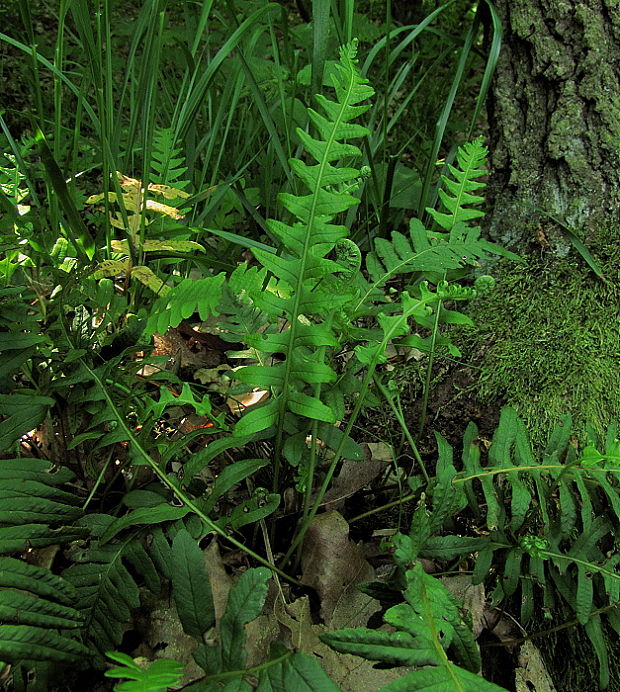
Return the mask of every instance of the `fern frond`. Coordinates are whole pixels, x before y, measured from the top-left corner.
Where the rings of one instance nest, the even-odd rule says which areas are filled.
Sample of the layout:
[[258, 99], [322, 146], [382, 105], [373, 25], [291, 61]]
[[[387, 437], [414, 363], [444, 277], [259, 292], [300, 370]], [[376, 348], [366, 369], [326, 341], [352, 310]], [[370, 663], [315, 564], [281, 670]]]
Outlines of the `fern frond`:
[[449, 213], [440, 212], [427, 207], [428, 212], [439, 226], [449, 232], [457, 223], [466, 223], [474, 219], [484, 216], [484, 211], [472, 208], [473, 205], [479, 205], [484, 201], [484, 197], [472, 193], [484, 188], [486, 184], [477, 180], [488, 172], [483, 167], [489, 150], [482, 144], [482, 137], [460, 147], [457, 152], [457, 166], [448, 165], [452, 177], [442, 175], [441, 179], [447, 190], [440, 187], [439, 194], [440, 198]]
[[210, 316], [219, 314], [217, 308], [221, 298], [225, 274], [221, 273], [213, 277], [208, 277], [195, 281], [189, 278], [183, 280], [169, 292], [157, 299], [151, 309], [151, 313], [145, 328], [144, 336], [151, 336], [155, 333], [164, 334], [169, 328], [178, 326], [182, 320], [191, 316], [194, 312], [198, 312], [202, 320], [206, 320]]
[[[121, 541], [102, 545], [97, 543], [73, 556], [75, 563], [64, 571], [63, 577], [75, 587], [77, 595], [76, 607], [80, 610], [85, 620], [83, 634], [86, 640], [90, 642], [101, 652], [115, 649], [120, 644], [126, 623], [130, 621], [133, 610], [140, 606], [139, 588], [136, 578], [141, 575], [150, 591], [159, 592], [160, 578], [158, 572], [160, 564], [154, 550], [146, 551], [135, 533]], [[107, 515], [90, 515], [88, 519], [92, 532], [103, 533], [114, 519]], [[161, 548], [161, 541], [156, 546]]]
[[15, 663], [26, 660], [40, 661], [71, 662], [91, 653], [87, 648], [69, 636], [66, 631], [80, 629], [83, 625], [83, 618], [79, 610], [75, 608], [77, 594], [70, 583], [46, 569], [9, 557], [2, 557], [0, 561], [0, 621], [0, 660]]
[[185, 160], [181, 147], [176, 147], [171, 128], [157, 128], [154, 135], [151, 165], [152, 171], [149, 182], [156, 185], [167, 186], [182, 190], [190, 183], [181, 177], [189, 170], [184, 164]]
[[[266, 352], [280, 352], [285, 354], [285, 363], [268, 367], [242, 369], [238, 374], [240, 380], [254, 386], [271, 389], [273, 397], [265, 406], [252, 410], [239, 421], [235, 434], [244, 435], [261, 431], [275, 424], [282, 429], [287, 411], [307, 418], [331, 423], [335, 422], [334, 412], [315, 396], [307, 393], [308, 387], [334, 381], [337, 374], [328, 366], [311, 358], [308, 340], [310, 334], [316, 346], [334, 346], [338, 341], [325, 323], [327, 316], [350, 300], [350, 293], [336, 294], [321, 285], [323, 278], [342, 272], [342, 265], [326, 257], [348, 233], [345, 227], [332, 223], [335, 216], [357, 204], [359, 200], [338, 186], [358, 178], [360, 172], [355, 168], [334, 166], [334, 162], [346, 157], [360, 156], [361, 151], [347, 140], [370, 134], [367, 129], [353, 121], [368, 109], [369, 105], [357, 105], [373, 95], [374, 91], [361, 76], [355, 63], [356, 47], [355, 43], [341, 48], [340, 63], [335, 67], [333, 83], [336, 94], [335, 102], [317, 94], [317, 100], [323, 114], [309, 108], [308, 113], [318, 133], [318, 139], [299, 128], [297, 134], [306, 152], [316, 163], [310, 164], [297, 159], [289, 160], [292, 170], [310, 192], [306, 195], [280, 194], [278, 199], [297, 221], [290, 224], [271, 219], [267, 222], [270, 232], [282, 243], [283, 255], [275, 255], [256, 248], [252, 251], [261, 265], [290, 287], [290, 296], [265, 293], [257, 304], [259, 308], [272, 315], [284, 316], [289, 327], [285, 332], [257, 337], [254, 346]], [[306, 326], [309, 319], [321, 325], [322, 329]]]
[[73, 479], [73, 475], [69, 470], [64, 468], [54, 472], [51, 463], [36, 459], [10, 459], [2, 462], [0, 470], [0, 554], [10, 554], [36, 548], [68, 542], [84, 537], [87, 533], [85, 529], [74, 526], [74, 522], [83, 515], [80, 498], [57, 487]]
[[[385, 615], [385, 621], [399, 631], [390, 633], [362, 628], [346, 629], [321, 635], [322, 640], [337, 651], [357, 655], [372, 660], [382, 661], [392, 665], [425, 666], [385, 686], [381, 690], [408, 690], [412, 691], [432, 689], [438, 692], [500, 692], [501, 688], [484, 680], [476, 674], [480, 664], [479, 655], [471, 630], [465, 625], [460, 614], [458, 601], [439, 580], [425, 573], [420, 563], [406, 573], [407, 589], [405, 593], [406, 602], [390, 608]], [[454, 648], [459, 659], [468, 669], [462, 668], [449, 661], [446, 651], [450, 646]]]
[[[477, 441], [478, 429], [471, 423], [465, 434], [463, 453], [463, 472], [457, 474], [451, 460], [446, 456], [443, 472], [438, 469], [438, 478], [447, 473], [454, 487], [463, 489], [471, 510], [479, 515], [480, 499], [476, 489], [477, 485], [484, 496], [485, 515], [481, 519], [488, 536], [483, 538], [465, 538], [457, 536], [428, 537], [421, 549], [421, 556], [452, 558], [478, 551], [473, 579], [478, 584], [488, 576], [491, 565], [501, 565], [493, 594], [494, 603], [501, 602], [521, 589], [523, 623], [532, 616], [537, 584], [544, 588], [545, 601], [551, 605], [554, 590], [574, 612], [578, 621], [586, 627], [586, 634], [596, 636], [596, 627], [589, 624], [598, 609], [618, 602], [620, 591], [620, 556], [614, 551], [615, 535], [620, 519], [620, 496], [618, 480], [618, 466], [620, 459], [614, 434], [608, 435], [604, 453], [589, 445], [580, 454], [571, 443], [571, 422], [569, 416], [554, 430], [541, 460], [534, 459], [523, 423], [512, 408], [504, 407], [484, 465]], [[439, 479], [432, 493], [434, 513], [438, 513], [440, 525], [455, 510]]]

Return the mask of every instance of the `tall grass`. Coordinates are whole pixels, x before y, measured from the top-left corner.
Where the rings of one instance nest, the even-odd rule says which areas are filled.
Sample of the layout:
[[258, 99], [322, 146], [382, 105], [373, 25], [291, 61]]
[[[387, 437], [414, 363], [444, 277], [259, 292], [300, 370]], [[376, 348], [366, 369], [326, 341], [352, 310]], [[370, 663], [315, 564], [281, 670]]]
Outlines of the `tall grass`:
[[[242, 235], [265, 236], [264, 219], [272, 213], [277, 193], [293, 186], [287, 162], [297, 149], [294, 126], [307, 126], [300, 104], [329, 76], [329, 60], [336, 44], [349, 41], [357, 25], [383, 34], [363, 44], [363, 72], [381, 85], [381, 97], [370, 117], [371, 134], [364, 146], [372, 174], [361, 194], [365, 207], [360, 219], [352, 210], [344, 221], [362, 243], [397, 226], [402, 215], [391, 206], [400, 161], [412, 162], [421, 182], [411, 189], [410, 209], [420, 214], [434, 200], [438, 178], [435, 160], [474, 131], [496, 62], [500, 37], [499, 22], [489, 2], [494, 39], [485, 63], [480, 58], [481, 23], [471, 3], [449, 0], [415, 25], [395, 26], [390, 3], [369, 3], [350, 0], [313, 0], [309, 7], [313, 21], [309, 27], [304, 26], [291, 3], [208, 1], [190, 4], [148, 0], [133, 8], [108, 0], [60, 0], [52, 6], [51, 31], [39, 35], [36, 28], [42, 5], [31, 0], [19, 4], [22, 26], [0, 36], [16, 62], [24, 57], [29, 68], [21, 74], [33, 99], [33, 110], [23, 129], [33, 134], [37, 126], [48, 140], [51, 155], [68, 184], [68, 190], [78, 206], [89, 182], [99, 179], [98, 189], [119, 191], [114, 170], [142, 179], [148, 177], [155, 128], [172, 128], [174, 141], [185, 154], [193, 194], [215, 187], [215, 193], [196, 197], [191, 219], [193, 227], [208, 226], [231, 190], [246, 211], [247, 224]], [[51, 235], [60, 236], [62, 228], [77, 236], [83, 235], [50, 170], [42, 176]], [[450, 126], [457, 96], [474, 73], [480, 80], [467, 131], [458, 133]], [[94, 237], [98, 255], [107, 256], [115, 233], [105, 213]], [[418, 122], [429, 93], [436, 103], [438, 88], [445, 90], [431, 137], [427, 122]], [[462, 36], [446, 33], [440, 22], [456, 8], [467, 9]], [[4, 134], [4, 148], [20, 156], [20, 144], [9, 131]], [[260, 206], [250, 203], [243, 189], [249, 185], [259, 188]], [[35, 190], [35, 168], [24, 160], [21, 165], [31, 187]], [[310, 80], [302, 80], [300, 70], [308, 65]], [[374, 26], [364, 16], [375, 11]]]

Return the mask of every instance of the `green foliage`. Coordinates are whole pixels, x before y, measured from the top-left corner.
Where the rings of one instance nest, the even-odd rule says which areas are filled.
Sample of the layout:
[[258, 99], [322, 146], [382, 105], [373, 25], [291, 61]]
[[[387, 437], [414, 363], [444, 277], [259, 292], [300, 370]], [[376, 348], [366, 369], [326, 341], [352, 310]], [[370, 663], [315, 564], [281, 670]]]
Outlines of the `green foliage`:
[[83, 626], [83, 616], [77, 604], [77, 594], [70, 583], [45, 569], [10, 557], [1, 557], [0, 562], [0, 616], [3, 623], [0, 627], [0, 656], [3, 661], [14, 663], [25, 661], [53, 661], [59, 663], [75, 663], [91, 651], [67, 634]]
[[133, 659], [127, 655], [120, 652], [108, 652], [106, 656], [120, 665], [104, 672], [106, 677], [124, 679], [128, 681], [115, 685], [114, 690], [118, 692], [166, 692], [170, 687], [178, 685], [183, 672], [182, 664], [176, 661], [161, 659], [156, 660], [146, 667], [141, 666]]
[[[393, 666], [415, 666], [420, 668], [381, 688], [381, 692], [401, 690], [425, 690], [431, 688], [440, 692], [475, 692], [481, 690], [491, 692], [499, 692], [502, 688], [485, 681], [476, 674], [480, 667], [479, 653], [470, 629], [463, 621], [459, 608], [459, 602], [440, 581], [424, 572], [421, 563], [417, 563], [413, 569], [406, 572], [405, 602], [389, 609], [384, 616], [385, 621], [397, 631], [391, 632], [361, 628], [339, 630], [321, 636], [322, 640], [338, 651], [361, 656], [368, 659], [385, 662]], [[446, 650], [452, 645], [463, 668], [455, 665], [447, 658]]]
[[448, 168], [453, 177], [442, 175], [441, 179], [446, 188], [439, 188], [439, 196], [449, 213], [444, 213], [428, 208], [428, 212], [436, 223], [446, 231], [450, 231], [457, 223], [464, 223], [484, 216], [484, 212], [480, 209], [475, 209], [471, 207], [484, 201], [484, 197], [472, 193], [485, 187], [485, 183], [475, 180], [487, 174], [487, 170], [483, 168], [488, 152], [480, 138], [459, 148], [457, 155], [458, 166], [449, 165]]
[[[431, 494], [432, 510], [428, 519], [423, 505], [415, 512], [410, 535], [396, 538], [396, 557], [403, 569], [419, 555], [427, 558], [449, 560], [476, 552], [472, 580], [474, 584], [489, 580], [491, 572], [497, 569], [492, 597], [494, 604], [504, 604], [518, 593], [521, 606], [520, 621], [525, 625], [532, 619], [537, 603], [543, 602], [546, 608], [553, 609], [560, 598], [584, 627], [599, 657], [601, 682], [604, 687], [608, 678], [607, 654], [600, 632], [600, 609], [619, 603], [620, 583], [617, 567], [620, 557], [614, 549], [616, 527], [620, 518], [620, 501], [617, 478], [620, 461], [620, 444], [617, 439], [617, 426], [610, 427], [602, 451], [591, 445], [579, 452], [571, 443], [571, 420], [568, 416], [552, 433], [542, 458], [538, 461], [532, 453], [525, 427], [512, 408], [505, 407], [483, 465], [477, 427], [470, 422], [463, 439], [462, 471], [457, 472], [453, 463], [451, 446], [438, 436], [439, 450], [436, 481]], [[472, 513], [485, 536], [434, 535], [449, 529], [451, 518], [466, 508]], [[612, 616], [610, 626], [616, 627], [616, 619]]]
[[38, 548], [70, 542], [87, 535], [87, 530], [74, 526], [74, 522], [82, 515], [81, 502], [75, 495], [58, 487], [70, 481], [75, 475], [66, 468], [54, 469], [50, 463], [42, 460], [22, 458], [4, 460], [0, 469], [0, 555], [7, 555], [24, 551], [30, 548]]
[[[316, 661], [277, 642], [261, 665], [246, 669], [246, 626], [262, 613], [272, 572], [290, 579], [250, 538], [296, 491], [299, 512], [282, 565], [290, 565], [342, 459], [362, 460], [356, 432], [362, 410], [378, 402], [374, 381], [394, 345], [415, 346], [427, 361], [426, 397], [435, 353], [461, 354], [441, 326], [472, 324], [449, 304], [489, 292], [493, 279], [481, 276], [470, 286], [467, 275], [495, 255], [517, 259], [480, 235], [486, 152], [481, 139], [461, 146], [438, 180], [435, 161], [448, 148], [441, 142], [469, 54], [463, 51], [457, 71], [434, 82], [454, 86], [442, 107], [428, 106], [442, 89], [415, 100], [417, 112], [436, 109], [410, 128], [409, 104], [425, 77], [411, 89], [402, 86], [422, 65], [432, 81], [436, 64], [459, 53], [455, 37], [472, 16], [471, 3], [443, 4], [405, 30], [375, 23], [348, 3], [314, 2], [315, 22], [296, 26], [279, 2], [183, 3], [183, 22], [169, 21], [168, 14], [105, 4], [96, 26], [84, 0], [70, 4], [71, 31], [60, 16], [57, 31], [36, 38], [27, 20], [28, 45], [3, 33], [0, 40], [27, 56], [32, 73], [33, 117], [41, 162], [31, 160], [32, 142], [14, 140], [0, 114], [3, 136], [13, 153], [0, 162], [0, 241], [6, 257], [0, 262], [0, 451], [52, 459], [5, 459], [0, 467], [0, 555], [0, 657], [14, 664], [16, 685], [36, 661], [39, 689], [46, 685], [45, 674], [104, 664], [101, 654], [123, 646], [123, 635], [146, 593], [168, 589], [185, 632], [195, 639], [204, 677], [188, 690], [249, 690], [256, 679], [260, 690], [338, 690]], [[619, 600], [613, 537], [620, 516], [612, 461], [618, 454], [613, 430], [603, 447], [594, 442], [578, 455], [559, 431], [552, 450], [537, 464], [528, 449], [524, 426], [507, 410], [483, 465], [473, 426], [466, 432], [463, 470], [456, 471], [450, 446], [441, 437], [434, 479], [409, 479], [421, 499], [409, 534], [395, 537], [396, 585], [404, 600], [384, 613], [393, 633], [360, 628], [325, 635], [332, 647], [383, 662], [423, 666], [383, 689], [498, 690], [478, 676], [479, 652], [457, 602], [437, 579], [422, 572], [419, 556], [448, 561], [475, 553], [474, 579], [492, 584], [495, 604], [522, 595], [524, 622], [539, 599], [549, 608], [561, 599], [583, 624], [604, 670], [607, 656], [600, 623], [620, 629], [612, 614], [592, 613]], [[197, 314], [237, 351], [228, 356], [244, 360], [229, 398], [260, 388], [268, 397], [233, 420], [221, 402], [149, 358], [147, 341]], [[219, 623], [201, 541], [212, 532], [262, 566], [241, 572]], [[179, 664], [167, 659], [145, 667], [117, 650], [108, 656], [121, 665], [105, 675], [126, 679], [117, 690], [162, 689], [179, 681]], [[370, 44], [360, 69], [355, 41], [342, 47], [339, 61], [329, 61], [331, 46], [357, 33]], [[21, 558], [61, 544], [64, 552], [47, 570]], [[458, 512], [474, 515], [480, 534], [457, 536], [450, 521]], [[37, 74], [51, 71], [55, 97], [48, 102]], [[307, 86], [333, 89], [306, 110]], [[204, 419], [186, 436], [173, 414]], [[115, 32], [116, 11], [123, 15], [131, 42]], [[418, 171], [396, 161], [411, 146]], [[426, 45], [420, 38], [435, 18], [441, 28]], [[472, 46], [479, 24], [468, 25], [464, 44]], [[387, 142], [404, 140], [402, 151], [391, 155]], [[427, 229], [421, 219], [424, 208], [436, 228]], [[435, 135], [423, 130], [437, 121]]]

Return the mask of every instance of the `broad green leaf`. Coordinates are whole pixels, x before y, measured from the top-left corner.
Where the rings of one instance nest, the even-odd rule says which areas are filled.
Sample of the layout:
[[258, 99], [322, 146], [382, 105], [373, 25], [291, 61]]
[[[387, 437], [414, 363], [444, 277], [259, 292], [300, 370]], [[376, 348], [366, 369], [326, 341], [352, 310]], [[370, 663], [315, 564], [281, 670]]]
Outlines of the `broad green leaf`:
[[54, 405], [55, 400], [49, 397], [33, 394], [14, 393], [7, 395], [0, 395], [0, 411], [9, 416], [0, 422], [0, 451], [6, 450], [23, 435], [36, 428], [44, 419], [50, 407]]
[[202, 506], [202, 510], [207, 514], [214, 508], [218, 500], [230, 490], [235, 485], [246, 479], [268, 463], [267, 459], [243, 459], [235, 462], [227, 466], [220, 472], [211, 488], [207, 498]]
[[185, 632], [201, 642], [204, 634], [215, 624], [215, 613], [209, 579], [205, 569], [205, 560], [203, 552], [187, 530], [181, 529], [174, 538], [172, 548], [172, 556], [174, 568], [172, 572], [172, 579], [173, 595], [178, 615]]
[[278, 417], [279, 405], [279, 399], [275, 398], [265, 404], [259, 404], [251, 408], [237, 423], [234, 430], [235, 437], [242, 437], [249, 436], [262, 431], [274, 425]]
[[104, 675], [109, 678], [125, 679], [129, 681], [115, 685], [114, 692], [165, 692], [171, 687], [178, 686], [183, 674], [183, 664], [177, 661], [168, 659], [160, 659], [150, 662], [146, 666], [140, 665], [128, 655], [120, 652], [107, 652], [106, 656], [121, 665], [105, 671]]
[[270, 515], [277, 510], [280, 503], [280, 495], [276, 493], [259, 494], [258, 491], [255, 495], [235, 507], [230, 517], [230, 523], [233, 529], [238, 529], [249, 524], [254, 524]]
[[247, 570], [242, 575], [230, 591], [225, 612], [220, 623], [220, 636], [222, 656], [222, 663], [225, 670], [232, 670], [244, 668], [245, 663], [245, 654], [246, 642], [245, 625], [256, 618], [261, 614], [267, 594], [268, 589], [267, 582], [272, 574], [267, 568], [261, 567]]
[[151, 525], [174, 520], [184, 517], [190, 511], [186, 506], [178, 507], [167, 504], [160, 504], [159, 506], [153, 507], [142, 507], [134, 510], [126, 515], [115, 520], [110, 524], [105, 532], [100, 539], [101, 545], [109, 541], [126, 528], [132, 526]]
[[258, 686], [255, 692], [340, 692], [340, 688], [329, 678], [320, 666], [316, 659], [302, 653], [294, 653], [289, 657], [264, 669], [261, 673]]
[[0, 352], [3, 352], [11, 350], [23, 350], [48, 340], [47, 336], [40, 334], [36, 334], [17, 332], [10, 332], [0, 331]]
[[593, 599], [594, 595], [593, 582], [593, 577], [592, 573], [587, 572], [586, 568], [582, 565], [577, 565], [577, 585], [575, 597], [575, 612], [578, 620], [582, 625], [586, 624], [590, 617], [591, 612], [593, 609]]
[[421, 553], [424, 557], [449, 560], [483, 550], [488, 545], [489, 539], [485, 537], [458, 536], [453, 535], [451, 536], [434, 536], [429, 538], [424, 544]]

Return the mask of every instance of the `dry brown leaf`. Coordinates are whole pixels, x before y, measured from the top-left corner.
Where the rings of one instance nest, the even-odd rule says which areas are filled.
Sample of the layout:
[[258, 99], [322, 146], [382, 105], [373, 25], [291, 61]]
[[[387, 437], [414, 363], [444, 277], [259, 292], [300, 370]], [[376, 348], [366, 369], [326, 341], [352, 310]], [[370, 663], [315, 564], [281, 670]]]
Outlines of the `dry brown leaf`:
[[247, 408], [255, 405], [265, 400], [269, 396], [269, 392], [257, 389], [254, 391], [239, 395], [234, 398], [227, 398], [226, 403], [231, 412], [236, 414], [240, 414]]
[[376, 443], [365, 443], [370, 453], [370, 457], [372, 461], [377, 462], [379, 461], [392, 463], [394, 459], [394, 452], [392, 446], [382, 442]]
[[[302, 582], [316, 590], [321, 602], [320, 614], [324, 622], [329, 625], [334, 618], [336, 609], [341, 601], [347, 603], [341, 607], [348, 612], [356, 609], [365, 611], [369, 608], [368, 597], [357, 590], [355, 585], [373, 578], [375, 572], [365, 559], [363, 549], [349, 539], [349, 527], [345, 519], [335, 510], [315, 516], [306, 534], [302, 559]], [[357, 606], [350, 605], [357, 600]]]
[[309, 600], [306, 596], [286, 606], [280, 601], [274, 605], [274, 611], [280, 623], [289, 631], [290, 641], [295, 649], [317, 659], [322, 668], [337, 685], [345, 692], [358, 692], [362, 690], [373, 690], [381, 688], [396, 679], [410, 672], [413, 668], [374, 669], [374, 662], [353, 655], [337, 653], [319, 640], [319, 636], [333, 629], [321, 624], [312, 624]]
[[449, 589], [451, 593], [461, 601], [465, 610], [471, 614], [474, 638], [478, 638], [482, 630], [486, 628], [487, 624], [485, 616], [486, 608], [486, 594], [483, 584], [473, 585], [471, 579], [471, 575], [457, 575], [457, 576], [441, 578], [441, 582]]
[[194, 662], [193, 655], [197, 648], [197, 643], [195, 639], [184, 632], [173, 601], [167, 595], [156, 600], [148, 614], [148, 618], [142, 642], [153, 652], [156, 659], [173, 659], [182, 663], [184, 671], [182, 682], [186, 685], [195, 681], [204, 676], [204, 671]]
[[368, 461], [357, 461], [345, 460], [342, 465], [339, 474], [334, 480], [330, 488], [324, 497], [322, 505], [326, 511], [339, 509], [344, 505], [344, 500], [350, 497], [358, 491], [372, 482], [386, 467], [386, 461], [372, 459]]
[[224, 613], [228, 599], [229, 592], [233, 585], [233, 581], [227, 572], [222, 561], [217, 540], [213, 539], [209, 545], [203, 552], [204, 556], [205, 568], [209, 576], [209, 580], [211, 588], [216, 620], [216, 627], [219, 627], [219, 623]]
[[525, 641], [521, 647], [518, 660], [520, 666], [515, 669], [515, 674], [516, 692], [556, 692], [556, 689], [546, 668], [539, 650], [533, 645], [531, 641]]

